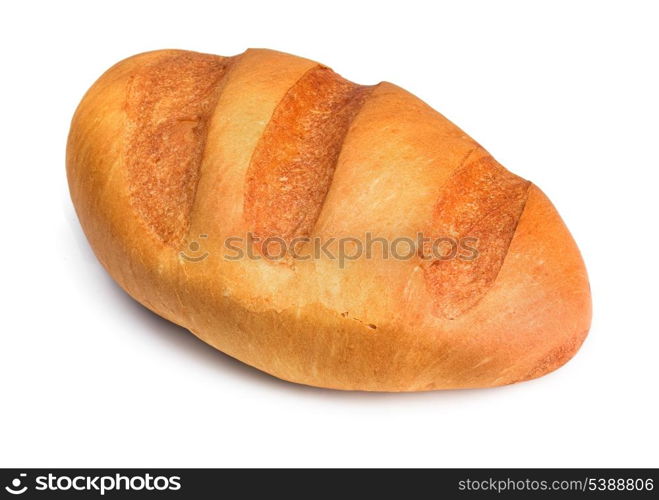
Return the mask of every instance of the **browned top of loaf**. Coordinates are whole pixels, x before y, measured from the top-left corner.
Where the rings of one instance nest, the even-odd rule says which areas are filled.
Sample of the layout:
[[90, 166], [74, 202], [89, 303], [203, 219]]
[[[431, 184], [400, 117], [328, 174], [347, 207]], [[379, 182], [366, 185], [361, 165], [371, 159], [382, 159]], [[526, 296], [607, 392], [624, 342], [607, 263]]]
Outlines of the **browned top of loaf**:
[[[233, 58], [186, 52], [167, 53], [143, 66], [130, 78], [126, 106], [129, 123], [124, 157], [129, 179], [132, 204], [144, 223], [167, 245], [180, 247], [188, 230], [211, 117]], [[279, 102], [255, 149], [245, 178], [243, 215], [246, 228], [260, 238], [277, 237], [287, 240], [311, 234], [331, 184], [343, 143], [352, 123], [374, 88], [351, 83], [322, 65], [316, 65], [304, 73]], [[430, 227], [418, 227], [431, 237], [476, 238], [480, 256], [473, 260], [427, 258], [431, 253], [424, 247], [421, 261], [427, 286], [433, 295], [437, 313], [451, 320], [474, 306], [493, 283], [504, 260], [527, 196], [528, 182], [509, 172], [476, 146], [452, 172], [445, 184], [439, 187]]]

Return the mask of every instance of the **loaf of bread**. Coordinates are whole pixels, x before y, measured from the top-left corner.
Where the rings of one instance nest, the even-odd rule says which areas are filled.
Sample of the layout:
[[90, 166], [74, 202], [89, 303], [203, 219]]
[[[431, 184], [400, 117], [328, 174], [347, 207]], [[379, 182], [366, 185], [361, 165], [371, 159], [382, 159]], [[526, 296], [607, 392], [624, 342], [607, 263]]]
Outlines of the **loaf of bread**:
[[535, 185], [507, 171], [472, 138], [416, 97], [389, 82], [370, 86], [353, 84], [317, 62], [261, 48], [230, 58], [173, 49], [151, 52], [124, 59], [106, 72], [86, 93], [73, 118], [67, 148], [67, 170], [71, 196], [85, 234], [102, 265], [132, 297], [157, 314], [185, 328], [224, 353], [284, 380], [327, 388], [373, 391], [416, 391], [497, 386], [535, 378], [556, 369], [575, 355], [590, 327], [591, 301], [587, 276], [578, 248], [551, 202]]

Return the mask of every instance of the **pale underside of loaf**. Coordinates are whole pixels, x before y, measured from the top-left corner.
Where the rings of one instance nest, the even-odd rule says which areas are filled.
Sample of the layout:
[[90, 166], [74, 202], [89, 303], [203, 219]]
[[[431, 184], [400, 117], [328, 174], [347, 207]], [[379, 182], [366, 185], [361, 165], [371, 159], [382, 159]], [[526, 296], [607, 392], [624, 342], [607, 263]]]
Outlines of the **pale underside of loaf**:
[[[317, 386], [349, 390], [404, 391], [497, 386], [537, 377], [558, 368], [575, 354], [589, 330], [591, 309], [587, 276], [577, 246], [551, 203], [536, 186], [506, 170], [469, 136], [419, 99], [393, 84], [355, 85], [314, 61], [260, 48], [231, 58], [169, 49], [127, 58], [106, 72], [86, 94], [73, 119], [67, 151], [67, 169], [72, 198], [84, 230], [100, 262], [129, 294], [154, 312], [182, 326], [225, 353], [282, 379]], [[469, 261], [428, 258], [425, 247], [408, 259], [360, 258], [340, 266], [336, 259], [228, 260], [221, 253], [228, 238], [247, 234], [289, 242], [297, 238], [363, 238], [366, 232], [388, 240], [405, 237], [473, 237], [478, 243], [478, 258]], [[192, 248], [204, 256], [199, 261], [187, 258]], [[257, 256], [267, 250], [256, 245]]]

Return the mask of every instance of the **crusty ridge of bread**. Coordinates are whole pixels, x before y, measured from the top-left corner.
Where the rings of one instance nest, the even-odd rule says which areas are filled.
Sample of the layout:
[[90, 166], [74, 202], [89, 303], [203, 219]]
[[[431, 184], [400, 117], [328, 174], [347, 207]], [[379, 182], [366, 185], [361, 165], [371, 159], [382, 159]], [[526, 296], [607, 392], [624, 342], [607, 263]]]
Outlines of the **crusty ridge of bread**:
[[[576, 245], [550, 202], [534, 185], [507, 171], [465, 133], [414, 96], [387, 82], [372, 86], [355, 85], [313, 61], [267, 50], [251, 50], [231, 58], [181, 51], [159, 51], [134, 56], [114, 66], [92, 86], [74, 116], [67, 149], [67, 168], [72, 198], [86, 234], [100, 261], [125, 290], [151, 310], [185, 327], [224, 352], [283, 379], [313, 385], [343, 389], [406, 391], [501, 385], [539, 376], [565, 363], [581, 345], [590, 325], [590, 297], [586, 273]], [[471, 235], [479, 241], [479, 258], [470, 261], [425, 259], [426, 247], [410, 260], [358, 259], [343, 268], [330, 259], [314, 259], [285, 266], [267, 259], [228, 261], [220, 256], [224, 240], [247, 232], [288, 241], [300, 236], [324, 238], [359, 237], [368, 232], [388, 239], [425, 235], [458, 238]], [[203, 236], [204, 250], [213, 249], [200, 263], [187, 260], [180, 254]]]
[[247, 174], [244, 210], [246, 223], [255, 235], [263, 238], [280, 237], [288, 241], [300, 236], [309, 236], [312, 232], [331, 184], [337, 160], [350, 125], [372, 88], [353, 84], [342, 78], [326, 67], [316, 66], [307, 71], [286, 93], [277, 106], [252, 156]]
[[132, 204], [146, 224], [166, 243], [180, 244], [189, 226], [189, 219], [199, 174], [199, 169], [207, 136], [208, 120], [215, 106], [220, 84], [229, 63], [227, 58], [198, 54], [176, 53], [158, 58], [135, 71], [128, 83], [126, 94], [126, 112], [128, 119], [124, 153]]

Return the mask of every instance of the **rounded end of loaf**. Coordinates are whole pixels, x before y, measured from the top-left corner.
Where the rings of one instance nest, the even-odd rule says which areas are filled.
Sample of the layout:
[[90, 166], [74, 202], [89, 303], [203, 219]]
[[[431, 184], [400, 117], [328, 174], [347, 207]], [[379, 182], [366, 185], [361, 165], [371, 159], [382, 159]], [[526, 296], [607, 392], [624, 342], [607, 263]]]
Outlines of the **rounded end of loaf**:
[[[525, 356], [526, 362], [508, 376], [507, 384], [538, 378], [561, 367], [575, 355], [585, 340], [591, 325], [592, 307], [590, 287], [585, 266], [579, 250], [567, 227], [548, 197], [536, 185], [531, 185], [524, 212], [521, 217], [508, 256], [513, 277], [506, 272], [501, 279], [511, 282], [516, 273], [518, 282], [526, 285], [526, 300], [521, 300], [518, 306], [528, 331], [527, 335], [537, 341]], [[520, 337], [525, 338], [523, 329], [518, 329]], [[540, 334], [534, 335], [532, 330], [537, 330]]]
[[537, 186], [530, 184], [527, 198], [502, 266], [492, 286], [477, 304], [456, 318], [437, 327], [445, 332], [437, 336], [451, 345], [457, 360], [452, 375], [442, 368], [436, 379], [422, 389], [453, 388], [478, 388], [506, 385], [537, 378], [554, 371], [569, 361], [577, 352], [586, 338], [590, 326], [592, 313], [590, 289], [585, 267], [579, 251], [571, 235], [552, 203]]

